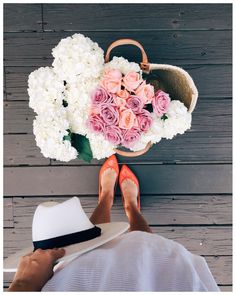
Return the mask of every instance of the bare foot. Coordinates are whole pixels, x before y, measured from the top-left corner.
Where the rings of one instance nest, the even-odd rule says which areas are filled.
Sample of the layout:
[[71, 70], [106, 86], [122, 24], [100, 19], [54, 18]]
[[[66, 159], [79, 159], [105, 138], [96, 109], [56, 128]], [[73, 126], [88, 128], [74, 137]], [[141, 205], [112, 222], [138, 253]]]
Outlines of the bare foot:
[[135, 183], [130, 179], [126, 179], [121, 183], [124, 200], [124, 207], [126, 214], [127, 215], [128, 215], [130, 208], [137, 207], [137, 203], [138, 189]]
[[117, 175], [114, 169], [110, 168], [107, 168], [103, 173], [101, 177], [101, 184], [100, 182], [101, 188], [101, 195], [99, 201], [108, 201], [111, 206], [112, 206], [114, 198], [114, 190], [115, 184], [117, 177]]

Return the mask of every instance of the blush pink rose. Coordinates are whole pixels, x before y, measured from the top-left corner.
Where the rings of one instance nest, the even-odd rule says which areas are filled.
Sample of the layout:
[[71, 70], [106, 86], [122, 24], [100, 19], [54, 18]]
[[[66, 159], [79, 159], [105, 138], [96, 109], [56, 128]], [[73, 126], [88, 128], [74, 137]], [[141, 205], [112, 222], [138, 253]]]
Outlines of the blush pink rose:
[[108, 92], [116, 94], [114, 93], [116, 93], [120, 91], [121, 89], [121, 79], [110, 78], [106, 78], [101, 81], [102, 88], [103, 86]]
[[142, 99], [144, 104], [151, 103], [154, 96], [154, 87], [150, 84], [146, 84], [146, 82], [144, 82], [136, 89], [135, 94], [138, 96]]
[[135, 144], [140, 138], [141, 134], [139, 129], [134, 127], [129, 130], [124, 131], [123, 134], [123, 139], [122, 144], [123, 146], [128, 148]]
[[87, 120], [86, 124], [87, 123], [88, 128], [89, 128], [95, 132], [96, 133], [103, 133], [105, 128], [105, 126], [104, 122], [100, 116], [98, 115], [93, 115]]
[[118, 96], [114, 95], [113, 96], [113, 100], [117, 107], [122, 108], [126, 106], [126, 100]]
[[104, 78], [107, 79], [112, 79], [110, 80], [116, 79], [114, 80], [118, 79], [121, 79], [122, 77], [122, 73], [117, 69], [106, 69], [104, 74]]
[[112, 144], [119, 145], [122, 141], [123, 139], [121, 130], [116, 126], [110, 125], [112, 126], [107, 126], [104, 131], [105, 137], [108, 141], [114, 143]]
[[121, 89], [120, 91], [116, 93], [117, 96], [124, 99], [128, 99], [130, 95], [128, 91], [125, 89]]
[[111, 96], [104, 88], [99, 86], [100, 87], [98, 87], [93, 91], [91, 95], [92, 103], [95, 105], [99, 105], [99, 104], [111, 102]]
[[140, 113], [144, 106], [144, 104], [142, 100], [137, 96], [131, 95], [127, 100], [127, 107], [131, 109], [135, 114], [138, 113]]
[[141, 84], [143, 80], [141, 79], [139, 74], [135, 72], [128, 72], [123, 78], [123, 84], [128, 91], [133, 91]]
[[100, 114], [100, 105], [92, 105], [89, 111], [90, 116], [91, 115], [93, 115], [98, 114], [96, 115]]
[[170, 99], [169, 94], [168, 94], [161, 90], [158, 90], [155, 94], [154, 98], [152, 102], [152, 105], [155, 113], [159, 116], [161, 116], [166, 113], [169, 107], [171, 99], [170, 101]]
[[123, 129], [131, 129], [133, 127], [135, 119], [136, 119], [136, 116], [131, 109], [126, 109], [121, 112], [120, 113], [119, 127]]
[[139, 128], [142, 129], [140, 130], [146, 132], [150, 128], [153, 121], [153, 119], [149, 111], [148, 111], [144, 109], [143, 109], [140, 114], [137, 115], [137, 119], [139, 124]]
[[107, 104], [103, 104], [102, 106], [101, 104], [100, 115], [105, 123], [107, 124], [105, 125], [117, 125], [119, 121], [119, 113], [116, 106], [115, 105]]

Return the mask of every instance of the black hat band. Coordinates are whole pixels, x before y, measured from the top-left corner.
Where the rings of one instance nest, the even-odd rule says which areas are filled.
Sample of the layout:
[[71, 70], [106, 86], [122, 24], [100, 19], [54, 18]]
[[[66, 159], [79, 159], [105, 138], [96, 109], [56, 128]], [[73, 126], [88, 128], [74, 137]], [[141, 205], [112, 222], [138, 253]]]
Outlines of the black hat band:
[[44, 249], [42, 250], [57, 248], [68, 246], [74, 244], [79, 243], [93, 239], [101, 235], [101, 229], [98, 227], [94, 226], [93, 228], [86, 230], [74, 233], [48, 239], [44, 240], [37, 241], [33, 241], [34, 249], [34, 251], [38, 249]]

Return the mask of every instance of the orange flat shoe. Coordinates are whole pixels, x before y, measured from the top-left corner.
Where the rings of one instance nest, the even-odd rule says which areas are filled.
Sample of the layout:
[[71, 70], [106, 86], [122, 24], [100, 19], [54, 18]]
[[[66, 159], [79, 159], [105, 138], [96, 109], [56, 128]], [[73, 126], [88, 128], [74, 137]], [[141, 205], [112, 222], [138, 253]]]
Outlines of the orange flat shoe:
[[[101, 187], [101, 178], [103, 173], [106, 169], [110, 168], [114, 170], [115, 170], [115, 171], [117, 175], [117, 179], [118, 179], [119, 171], [119, 167], [117, 159], [115, 155], [110, 156], [106, 161], [105, 161], [100, 170], [99, 175], [99, 200], [100, 200], [102, 188]], [[116, 181], [117, 183], [117, 180]]]
[[140, 204], [140, 189], [139, 182], [137, 178], [133, 172], [130, 169], [127, 165], [123, 165], [120, 172], [119, 179], [119, 183], [122, 195], [122, 200], [124, 205], [124, 198], [122, 190], [122, 185], [121, 187], [122, 182], [126, 179], [129, 179], [133, 181], [136, 185], [138, 189], [137, 206], [140, 212], [141, 205]]

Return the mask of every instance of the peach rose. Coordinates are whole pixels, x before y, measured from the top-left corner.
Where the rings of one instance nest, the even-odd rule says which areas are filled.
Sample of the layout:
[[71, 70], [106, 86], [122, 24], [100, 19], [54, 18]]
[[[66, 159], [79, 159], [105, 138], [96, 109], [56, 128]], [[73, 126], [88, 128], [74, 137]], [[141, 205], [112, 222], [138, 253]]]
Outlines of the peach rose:
[[154, 95], [154, 87], [150, 84], [146, 84], [146, 82], [144, 82], [136, 89], [135, 94], [141, 98], [144, 103], [144, 104], [151, 103], [153, 99]]
[[118, 97], [119, 96], [120, 98], [127, 99], [128, 99], [130, 95], [128, 91], [124, 89], [123, 90], [121, 89], [120, 91], [116, 93]]
[[116, 79], [112, 78], [114, 79], [103, 79], [101, 82], [101, 86], [103, 86], [108, 92], [112, 93], [116, 93], [120, 91], [121, 89], [121, 79]]
[[126, 100], [118, 96], [114, 95], [113, 94], [113, 98], [115, 105], [116, 103], [116, 106], [120, 108], [125, 107], [126, 103]]
[[138, 73], [134, 72], [128, 72], [123, 78], [123, 83], [127, 90], [132, 91], [133, 91], [140, 85], [143, 80], [141, 78], [140, 80], [140, 75]]
[[123, 129], [131, 129], [133, 126], [135, 122], [136, 117], [134, 113], [133, 113], [131, 109], [127, 109], [123, 111], [120, 114], [119, 127]]
[[114, 80], [119, 79], [123, 78], [122, 77], [122, 73], [119, 70], [115, 69], [106, 69], [104, 74], [104, 78], [107, 79], [112, 79], [110, 80], [116, 79]]

